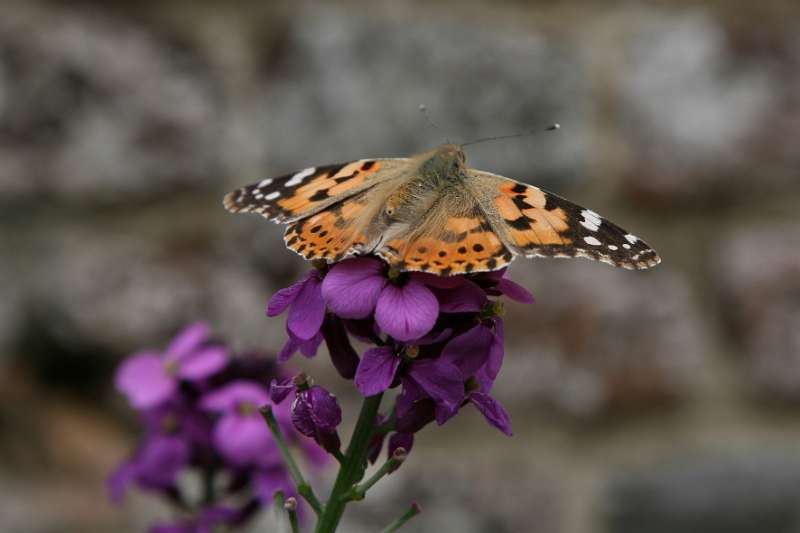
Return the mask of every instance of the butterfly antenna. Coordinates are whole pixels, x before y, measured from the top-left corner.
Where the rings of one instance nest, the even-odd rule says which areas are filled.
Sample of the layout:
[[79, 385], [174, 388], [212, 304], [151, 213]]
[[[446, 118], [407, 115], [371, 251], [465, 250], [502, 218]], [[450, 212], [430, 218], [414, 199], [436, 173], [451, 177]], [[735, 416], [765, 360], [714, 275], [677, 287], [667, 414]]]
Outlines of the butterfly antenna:
[[[427, 106], [424, 104], [420, 104], [418, 108], [420, 112], [424, 117], [427, 123], [436, 130], [442, 133], [444, 133], [443, 129], [434, 122], [430, 116]], [[449, 141], [445, 134], [446, 142], [449, 143]]]
[[530, 136], [541, 132], [542, 131], [554, 131], [560, 129], [561, 127], [559, 123], [554, 123], [541, 130], [534, 130], [508, 135], [496, 136], [481, 138], [461, 144], [462, 147], [483, 142]]

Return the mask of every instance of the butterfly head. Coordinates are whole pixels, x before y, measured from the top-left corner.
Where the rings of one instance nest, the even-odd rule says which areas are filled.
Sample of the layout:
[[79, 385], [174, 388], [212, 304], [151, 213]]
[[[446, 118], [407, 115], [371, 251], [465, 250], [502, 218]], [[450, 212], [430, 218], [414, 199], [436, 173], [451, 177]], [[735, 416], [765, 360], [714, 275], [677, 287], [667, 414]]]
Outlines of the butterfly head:
[[466, 158], [463, 150], [460, 145], [452, 144], [444, 144], [424, 154], [423, 155], [422, 169], [424, 174], [439, 176], [449, 176], [460, 173], [464, 166]]

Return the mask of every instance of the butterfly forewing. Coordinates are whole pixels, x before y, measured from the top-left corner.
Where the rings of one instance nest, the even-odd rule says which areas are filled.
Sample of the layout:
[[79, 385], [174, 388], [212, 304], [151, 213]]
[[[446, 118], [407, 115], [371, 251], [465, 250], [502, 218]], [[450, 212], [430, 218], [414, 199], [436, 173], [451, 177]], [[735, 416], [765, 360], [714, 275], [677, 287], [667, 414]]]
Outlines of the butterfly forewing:
[[403, 160], [389, 159], [365, 159], [347, 163], [308, 168], [283, 176], [265, 179], [227, 194], [224, 199], [224, 205], [230, 212], [255, 212], [275, 222], [290, 222], [314, 214], [343, 199], [356, 194], [396, 174], [396, 170]]
[[487, 172], [471, 170], [469, 186], [475, 190], [484, 208], [492, 214], [491, 218], [497, 230], [501, 232], [504, 240], [514, 252], [527, 257], [585, 257], [628, 269], [646, 269], [659, 263], [660, 259], [656, 252], [641, 239], [603, 218], [595, 212], [572, 203], [554, 194], [529, 185]]

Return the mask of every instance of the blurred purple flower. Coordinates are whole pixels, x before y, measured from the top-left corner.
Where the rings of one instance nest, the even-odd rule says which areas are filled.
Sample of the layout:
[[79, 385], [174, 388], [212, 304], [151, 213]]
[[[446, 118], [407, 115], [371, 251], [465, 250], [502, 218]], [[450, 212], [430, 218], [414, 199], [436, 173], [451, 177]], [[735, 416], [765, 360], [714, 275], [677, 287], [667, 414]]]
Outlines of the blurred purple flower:
[[207, 411], [220, 413], [221, 417], [215, 423], [213, 431], [213, 442], [219, 453], [234, 465], [241, 466], [253, 465], [270, 466], [281, 463], [280, 454], [271, 434], [259, 411], [259, 407], [269, 403], [269, 395], [265, 387], [255, 382], [239, 379], [203, 396], [199, 406]]
[[188, 464], [190, 456], [190, 449], [188, 443], [176, 435], [165, 435], [157, 433], [147, 438], [132, 459], [123, 463], [113, 472], [108, 481], [108, 485], [112, 501], [119, 504], [124, 498], [125, 491], [130, 484], [134, 483], [143, 489], [167, 491], [175, 488], [177, 476], [182, 469]]
[[439, 313], [439, 304], [432, 291], [412, 274], [405, 281], [402, 285], [396, 285], [385, 276], [385, 264], [376, 258], [354, 258], [335, 264], [328, 273], [322, 283], [322, 294], [332, 312], [345, 319], [362, 319], [374, 312], [375, 321], [381, 330], [399, 341], [409, 341], [423, 336], [433, 328]]
[[209, 344], [209, 326], [204, 323], [195, 323], [182, 330], [163, 352], [151, 350], [140, 352], [131, 356], [122, 363], [116, 372], [115, 383], [118, 390], [127, 396], [132, 406], [138, 409], [148, 409], [156, 406], [173, 396], [178, 386], [179, 380], [194, 381], [205, 379], [222, 369], [228, 363], [228, 353], [222, 346]]

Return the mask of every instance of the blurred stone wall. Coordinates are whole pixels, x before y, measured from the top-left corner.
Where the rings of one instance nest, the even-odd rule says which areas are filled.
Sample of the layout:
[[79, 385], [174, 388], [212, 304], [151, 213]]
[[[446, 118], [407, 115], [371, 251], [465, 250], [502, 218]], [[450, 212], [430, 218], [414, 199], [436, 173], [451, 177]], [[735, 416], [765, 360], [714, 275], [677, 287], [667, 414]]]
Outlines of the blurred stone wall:
[[[545, 186], [583, 203], [643, 236], [660, 251], [665, 263], [653, 272], [631, 273], [584, 261], [518, 261], [511, 272], [538, 297], [534, 307], [508, 306], [507, 363], [495, 390], [513, 416], [516, 436], [507, 440], [472, 413], [421, 434], [410, 461], [349, 514], [345, 531], [376, 531], [411, 499], [425, 508], [407, 531], [478, 532], [797, 532], [800, 528], [800, 265], [800, 58], [800, 4], [789, 0], [769, 2], [580, 3], [408, 2], [3, 2], [0, 6], [0, 469], [0, 516], [7, 531], [140, 531], [163, 510], [146, 497], [133, 497], [121, 511], [104, 504], [103, 477], [134, 443], [133, 418], [110, 386], [113, 367], [130, 350], [162, 344], [181, 324], [203, 317], [239, 348], [275, 350], [284, 342], [282, 321], [263, 317], [268, 296], [302, 272], [303, 262], [282, 247], [281, 230], [254, 217], [228, 216], [219, 205], [222, 193], [239, 185], [311, 165], [371, 156], [403, 156], [441, 143], [534, 129], [559, 121], [560, 132], [469, 147], [471, 165]], [[356, 399], [323, 357], [295, 363], [335, 389], [351, 414]], [[440, 130], [430, 127], [416, 109], [425, 103]]]

